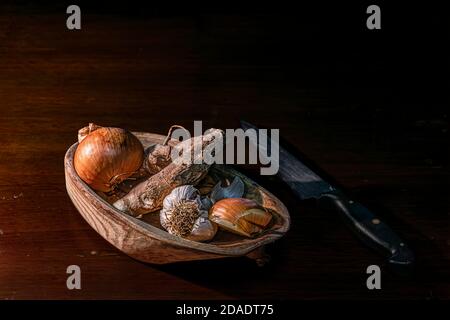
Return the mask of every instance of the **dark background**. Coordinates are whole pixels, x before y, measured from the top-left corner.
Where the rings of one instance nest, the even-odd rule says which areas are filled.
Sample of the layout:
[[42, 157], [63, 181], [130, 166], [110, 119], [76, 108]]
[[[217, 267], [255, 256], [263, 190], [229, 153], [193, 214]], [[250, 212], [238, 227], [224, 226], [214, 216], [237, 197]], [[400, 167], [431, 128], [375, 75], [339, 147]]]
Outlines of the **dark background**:
[[[82, 12], [82, 31], [68, 31], [65, 25], [67, 4], [50, 1], [3, 1], [0, 5], [0, 251], [0, 299], [100, 298], [207, 299], [211, 298], [338, 299], [448, 299], [450, 295], [448, 179], [448, 95], [449, 83], [448, 52], [449, 33], [447, 13], [437, 5], [390, 4], [375, 2], [349, 4], [281, 5], [258, 3], [213, 5], [205, 3], [195, 5], [102, 1], [98, 2], [76, 1]], [[305, 154], [389, 223], [413, 248], [417, 257], [416, 271], [410, 278], [399, 277], [386, 269], [382, 258], [359, 244], [337, 216], [319, 211], [312, 202], [299, 202], [276, 177], [258, 177], [256, 167], [242, 169], [279, 197], [287, 205], [292, 217], [292, 228], [286, 237], [269, 247], [273, 262], [260, 270], [246, 258], [196, 262], [154, 267], [137, 262], [120, 253], [92, 230], [76, 211], [65, 192], [63, 162], [64, 152], [76, 139], [77, 130], [90, 122], [164, 134], [170, 125], [176, 123], [191, 128], [194, 120], [203, 120], [204, 127], [235, 128], [241, 118], [263, 127], [279, 128], [283, 139], [295, 149]], [[366, 288], [366, 267], [372, 263], [382, 266], [382, 290], [370, 291]], [[78, 264], [82, 270], [82, 291], [66, 290], [66, 266]], [[381, 6], [382, 30], [368, 30], [366, 8], [370, 3]]]

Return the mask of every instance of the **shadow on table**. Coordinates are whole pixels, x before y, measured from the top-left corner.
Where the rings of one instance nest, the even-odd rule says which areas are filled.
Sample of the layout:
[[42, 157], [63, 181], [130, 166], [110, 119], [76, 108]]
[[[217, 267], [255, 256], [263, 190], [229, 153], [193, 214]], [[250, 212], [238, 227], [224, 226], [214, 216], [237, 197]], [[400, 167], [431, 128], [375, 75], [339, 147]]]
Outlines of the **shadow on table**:
[[[280, 298], [284, 299], [298, 297], [305, 298], [309, 295], [319, 297], [322, 289], [325, 296], [339, 298], [339, 290], [347, 293], [363, 280], [365, 267], [374, 263], [379, 264], [386, 271], [384, 260], [373, 251], [363, 246], [351, 233], [337, 216], [327, 212], [320, 212], [313, 203], [306, 201], [306, 205], [300, 205], [287, 195], [282, 197], [290, 209], [300, 210], [303, 215], [292, 217], [296, 223], [286, 237], [268, 246], [268, 252], [273, 260], [264, 267], [258, 267], [254, 261], [244, 257], [178, 263], [155, 267], [160, 270], [175, 275], [180, 278], [219, 292], [232, 298]], [[407, 241], [416, 254], [416, 263], [412, 275], [403, 278], [392, 272], [387, 272], [384, 277], [390, 284], [390, 289], [385, 290], [385, 295], [393, 297], [403, 290], [409, 290], [409, 296], [428, 299], [433, 298], [440, 293], [434, 293], [432, 289], [438, 278], [445, 278], [447, 272], [440, 261], [445, 258], [445, 253], [433, 237], [422, 232], [419, 225], [415, 225], [417, 216], [424, 208], [418, 208], [413, 212], [414, 218], [407, 221], [405, 217], [400, 218], [387, 208], [378, 203], [376, 198], [383, 198], [393, 191], [373, 186], [356, 189], [352, 193], [383, 219]], [[361, 292], [359, 298], [368, 297], [368, 292]]]
[[[310, 294], [318, 297], [323, 289], [325, 295], [339, 297], [339, 291], [349, 291], [356, 286], [360, 287], [360, 281], [365, 281], [365, 268], [374, 262], [385, 268], [385, 260], [375, 252], [361, 244], [345, 226], [344, 222], [334, 212], [322, 212], [315, 205], [314, 200], [300, 201], [278, 177], [260, 177], [255, 169], [244, 168], [243, 172], [251, 178], [269, 190], [276, 190], [276, 195], [287, 206], [292, 220], [291, 229], [285, 237], [267, 247], [273, 261], [263, 267], [257, 267], [254, 261], [244, 257], [190, 262], [159, 266], [157, 268], [181, 278], [236, 298], [285, 298], [306, 297]], [[437, 214], [447, 214], [446, 208], [439, 205], [433, 209], [439, 213], [428, 213], [431, 201], [436, 196], [433, 191], [412, 190], [407, 194], [402, 195], [401, 190], [395, 190], [374, 185], [366, 185], [348, 191], [349, 195], [365, 205], [390, 226], [407, 242], [416, 255], [416, 263], [412, 273], [407, 277], [402, 277], [392, 272], [388, 272], [386, 277], [391, 283], [392, 292], [386, 294], [395, 295], [404, 290], [411, 290], [410, 295], [421, 298], [433, 298], [432, 286], [438, 279], [446, 277], [448, 272], [443, 269], [444, 263], [439, 262], [446, 258], [442, 248], [449, 245], [436, 243], [436, 237], [421, 227], [420, 221]], [[287, 141], [282, 141], [283, 145], [293, 154], [326, 179], [339, 187], [346, 189]], [[367, 296], [367, 291], [354, 292], [355, 297], [363, 298]], [[444, 193], [435, 203], [447, 204]], [[436, 236], [443, 233], [439, 231], [440, 226], [436, 226]], [[381, 204], [389, 200], [389, 208]], [[394, 212], [396, 207], [401, 212], [401, 216]], [[411, 208], [404, 208], [415, 202]]]

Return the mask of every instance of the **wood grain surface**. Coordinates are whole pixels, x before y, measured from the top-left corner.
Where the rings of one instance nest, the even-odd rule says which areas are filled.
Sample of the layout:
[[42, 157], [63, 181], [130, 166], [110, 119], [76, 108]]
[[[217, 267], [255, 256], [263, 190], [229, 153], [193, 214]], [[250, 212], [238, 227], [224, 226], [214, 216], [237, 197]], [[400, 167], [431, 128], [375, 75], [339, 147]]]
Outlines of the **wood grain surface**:
[[[437, 22], [407, 29], [391, 24], [386, 13], [386, 28], [377, 34], [369, 33], [357, 18], [348, 20], [339, 28], [333, 28], [333, 15], [319, 11], [282, 15], [278, 13], [245, 13], [153, 14], [107, 13], [83, 11], [82, 31], [67, 31], [65, 9], [42, 10], [0, 5], [0, 299], [182, 299], [259, 298], [292, 299], [421, 299], [450, 298], [450, 272], [448, 136], [448, 72], [442, 64], [446, 40]], [[284, 238], [268, 247], [273, 259], [265, 268], [258, 268], [247, 258], [237, 258], [154, 266], [135, 261], [116, 249], [95, 232], [78, 213], [66, 193], [63, 162], [65, 151], [77, 140], [77, 130], [90, 122], [137, 131], [164, 133], [174, 123], [191, 128], [194, 120], [203, 120], [204, 127], [237, 128], [241, 118], [262, 127], [279, 128], [282, 138], [294, 148], [304, 153], [386, 221], [410, 244], [417, 257], [416, 271], [411, 278], [400, 278], [385, 268], [384, 261], [357, 241], [336, 215], [319, 211], [313, 202], [299, 202], [284, 184], [274, 177], [260, 177], [255, 167], [240, 168], [283, 201], [291, 214], [291, 230]], [[382, 290], [368, 290], [366, 268], [373, 263], [382, 267]], [[69, 291], [66, 287], [68, 265], [80, 265], [82, 272], [82, 289]], [[438, 80], [434, 73], [447, 75], [445, 81]], [[426, 46], [425, 56], [416, 50]]]

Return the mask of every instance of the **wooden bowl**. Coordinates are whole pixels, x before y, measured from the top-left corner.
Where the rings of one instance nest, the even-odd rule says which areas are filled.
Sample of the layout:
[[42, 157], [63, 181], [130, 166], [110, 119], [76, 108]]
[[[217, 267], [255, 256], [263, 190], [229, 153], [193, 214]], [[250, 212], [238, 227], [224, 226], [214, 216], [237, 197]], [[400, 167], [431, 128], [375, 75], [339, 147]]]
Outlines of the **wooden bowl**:
[[[290, 217], [288, 211], [282, 202], [269, 192], [242, 174], [226, 166], [216, 165], [211, 167], [209, 177], [220, 179], [226, 178], [231, 179], [235, 176], [239, 176], [245, 184], [246, 193], [245, 197], [253, 199], [273, 213], [275, 218], [271, 226], [262, 234], [255, 238], [246, 238], [226, 232], [220, 230], [212, 242], [202, 243], [193, 241], [174, 236], [163, 230], [159, 223], [159, 213], [149, 213], [141, 219], [135, 218], [117, 209], [104, 197], [97, 193], [81, 180], [74, 169], [73, 160], [78, 143], [74, 143], [68, 150], [65, 156], [65, 176], [67, 192], [76, 208], [93, 229], [114, 246], [131, 257], [144, 262], [155, 264], [164, 264], [182, 261], [199, 260], [243, 256], [255, 259], [259, 266], [268, 261], [268, 257], [264, 252], [264, 246], [282, 237], [288, 230], [290, 226]], [[165, 137], [157, 134], [134, 132], [145, 148], [153, 144], [162, 143]]]

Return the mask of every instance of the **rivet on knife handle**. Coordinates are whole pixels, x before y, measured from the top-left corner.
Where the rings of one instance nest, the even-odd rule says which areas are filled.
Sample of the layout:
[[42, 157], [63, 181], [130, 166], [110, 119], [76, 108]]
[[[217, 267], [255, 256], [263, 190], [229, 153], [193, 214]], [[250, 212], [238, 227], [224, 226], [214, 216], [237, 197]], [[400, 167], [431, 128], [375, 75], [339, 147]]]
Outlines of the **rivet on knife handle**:
[[404, 241], [399, 238], [393, 230], [377, 217], [368, 209], [359, 203], [351, 200], [339, 191], [323, 194], [318, 200], [320, 205], [326, 208], [337, 210], [342, 216], [352, 230], [364, 243], [380, 252], [386, 256], [390, 265], [397, 267], [408, 267], [412, 265], [414, 261], [414, 256], [412, 252], [405, 243]]

